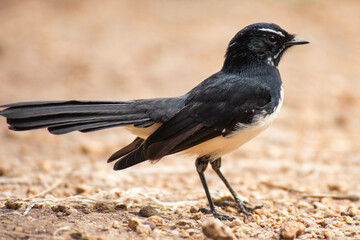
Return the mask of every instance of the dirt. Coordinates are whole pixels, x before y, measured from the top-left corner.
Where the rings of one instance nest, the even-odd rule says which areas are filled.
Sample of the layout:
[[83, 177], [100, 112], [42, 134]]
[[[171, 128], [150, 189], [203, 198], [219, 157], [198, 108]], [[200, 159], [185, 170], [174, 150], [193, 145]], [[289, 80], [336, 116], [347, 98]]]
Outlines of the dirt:
[[[198, 211], [202, 207], [207, 207], [207, 200], [195, 170], [194, 159], [184, 156], [170, 156], [155, 164], [144, 163], [124, 171], [114, 172], [111, 164], [106, 164], [107, 157], [134, 138], [131, 134], [120, 128], [86, 134], [76, 133], [58, 136], [51, 135], [45, 130], [26, 132], [10, 132], [3, 118], [0, 123], [0, 239], [204, 239], [208, 237], [215, 239], [265, 239], [294, 238], [302, 239], [331, 238], [360, 239], [360, 94], [360, 30], [360, 2], [355, 0], [301, 1], [260, 0], [254, 1], [100, 1], [23, 1], [1, 0], [0, 5], [0, 104], [30, 100], [68, 99], [121, 100], [182, 95], [221, 67], [226, 44], [238, 30], [251, 23], [262, 21], [274, 22], [300, 37], [309, 40], [311, 44], [292, 49], [284, 56], [279, 68], [284, 82], [285, 102], [278, 118], [268, 130], [240, 149], [224, 157], [222, 169], [234, 188], [252, 206], [263, 204], [265, 208], [258, 210], [252, 217], [246, 217], [233, 207], [218, 208], [220, 212], [235, 217], [234, 221], [215, 221], [212, 216]], [[229, 192], [211, 169], [206, 174], [211, 192], [216, 202], [229, 198]]]

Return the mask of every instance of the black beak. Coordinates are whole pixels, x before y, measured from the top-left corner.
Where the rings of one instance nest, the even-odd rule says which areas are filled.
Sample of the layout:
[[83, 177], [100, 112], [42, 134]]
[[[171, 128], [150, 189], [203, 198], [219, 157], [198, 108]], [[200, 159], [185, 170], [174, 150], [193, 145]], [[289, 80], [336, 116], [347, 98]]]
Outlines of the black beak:
[[286, 45], [289, 46], [298, 45], [307, 44], [311, 42], [302, 39], [294, 38], [293, 39], [287, 42]]

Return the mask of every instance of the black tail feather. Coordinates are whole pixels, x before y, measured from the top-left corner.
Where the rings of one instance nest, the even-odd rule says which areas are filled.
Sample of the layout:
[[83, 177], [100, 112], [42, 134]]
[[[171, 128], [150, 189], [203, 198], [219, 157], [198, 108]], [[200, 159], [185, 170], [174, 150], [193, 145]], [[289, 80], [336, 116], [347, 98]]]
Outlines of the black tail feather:
[[135, 140], [128, 145], [119, 150], [110, 156], [107, 162], [109, 163], [114, 161], [120, 158], [138, 148], [143, 144], [144, 140], [144, 139], [137, 137]]
[[20, 130], [29, 130], [35, 128], [35, 127], [48, 126], [76, 125], [78, 123], [87, 123], [111, 121], [123, 121], [125, 125], [128, 122], [136, 121], [141, 115], [128, 115], [124, 116], [108, 115], [81, 114], [83, 115], [77, 114], [62, 114], [60, 115], [54, 115], [41, 117], [21, 118], [8, 118], [8, 122], [11, 126], [15, 126]]
[[119, 160], [115, 163], [113, 169], [116, 170], [120, 170], [125, 169], [140, 163], [145, 161], [147, 160], [145, 156], [144, 155], [142, 145], [135, 150], [126, 155]]
[[[87, 132], [96, 131], [102, 129], [120, 126], [131, 125], [140, 128], [148, 127], [157, 122], [165, 123], [184, 107], [185, 101], [183, 96], [178, 98], [164, 98], [113, 102], [107, 101], [52, 101], [30, 102], [23, 102], [4, 105], [0, 106], [0, 108], [6, 108], [0, 112], [0, 115], [6, 117], [10, 129], [17, 131], [34, 130], [32, 129], [47, 128], [52, 134], [63, 134], [74, 131]], [[144, 139], [136, 138], [132, 143], [113, 154], [108, 161], [109, 162], [119, 159], [114, 166], [115, 170], [124, 169], [150, 159], [144, 150]]]
[[152, 101], [147, 101], [141, 104], [142, 108], [136, 107], [141, 100], [136, 101], [121, 102], [91, 101], [58, 101], [28, 102], [4, 105], [0, 107], [6, 107], [5, 110], [0, 111], [0, 115], [6, 117], [10, 129], [17, 131], [22, 131], [43, 128], [47, 128], [52, 134], [63, 134], [74, 131], [88, 132], [118, 126], [133, 125], [142, 127], [151, 126], [154, 122], [148, 115], [147, 108], [152, 107]]

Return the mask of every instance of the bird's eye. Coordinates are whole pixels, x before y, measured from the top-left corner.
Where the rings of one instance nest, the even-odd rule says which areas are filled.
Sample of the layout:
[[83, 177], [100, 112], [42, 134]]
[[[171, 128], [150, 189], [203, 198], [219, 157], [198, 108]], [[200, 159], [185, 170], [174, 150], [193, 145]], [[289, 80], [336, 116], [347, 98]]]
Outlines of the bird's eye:
[[277, 37], [273, 35], [271, 35], [268, 37], [268, 41], [273, 44], [275, 44], [277, 41]]

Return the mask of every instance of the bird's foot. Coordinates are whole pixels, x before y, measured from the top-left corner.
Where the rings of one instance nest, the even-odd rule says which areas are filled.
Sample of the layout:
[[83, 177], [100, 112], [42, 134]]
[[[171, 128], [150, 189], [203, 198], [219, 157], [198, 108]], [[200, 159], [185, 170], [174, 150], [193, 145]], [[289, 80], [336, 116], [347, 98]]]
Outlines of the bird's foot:
[[233, 217], [228, 216], [220, 213], [216, 210], [213, 210], [213, 211], [209, 209], [205, 208], [200, 208], [199, 211], [204, 213], [207, 214], [208, 214], [212, 213], [214, 217], [220, 220], [227, 220], [232, 221], [236, 219]]
[[229, 206], [233, 207], [238, 208], [239, 212], [240, 212], [246, 215], [246, 216], [250, 216], [253, 215], [255, 210], [257, 209], [261, 209], [263, 206], [264, 205], [259, 205], [254, 207], [250, 207], [245, 204], [245, 203], [240, 200], [239, 200], [235, 202], [225, 201], [219, 203], [218, 206], [222, 207], [223, 206]]

